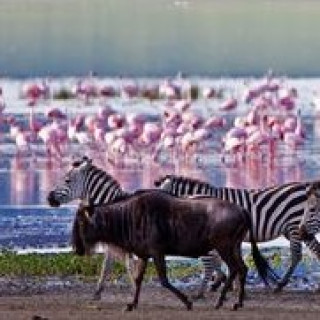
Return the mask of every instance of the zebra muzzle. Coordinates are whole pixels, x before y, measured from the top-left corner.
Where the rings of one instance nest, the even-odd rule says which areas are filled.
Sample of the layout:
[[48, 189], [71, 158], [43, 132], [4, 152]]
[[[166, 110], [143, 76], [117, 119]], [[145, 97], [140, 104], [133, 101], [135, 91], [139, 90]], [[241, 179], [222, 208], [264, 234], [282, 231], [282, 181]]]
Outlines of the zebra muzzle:
[[58, 207], [60, 206], [60, 202], [56, 200], [54, 193], [55, 192], [50, 192], [47, 198], [47, 200], [50, 206], [54, 207]]

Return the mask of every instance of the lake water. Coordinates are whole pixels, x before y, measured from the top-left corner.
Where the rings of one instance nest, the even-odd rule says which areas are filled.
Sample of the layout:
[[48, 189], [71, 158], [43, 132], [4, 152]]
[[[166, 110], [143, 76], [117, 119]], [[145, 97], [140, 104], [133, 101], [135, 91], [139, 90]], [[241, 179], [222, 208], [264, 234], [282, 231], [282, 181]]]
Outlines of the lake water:
[[270, 67], [278, 74], [285, 74], [291, 76], [320, 76], [320, 68], [318, 54], [320, 50], [320, 2], [316, 0], [224, 0], [38, 0], [0, 0], [0, 76], [52, 76], [83, 75], [92, 70], [101, 75], [114, 76], [124, 75], [139, 76], [164, 76], [173, 75], [180, 71], [189, 75], [224, 76], [260, 76]]

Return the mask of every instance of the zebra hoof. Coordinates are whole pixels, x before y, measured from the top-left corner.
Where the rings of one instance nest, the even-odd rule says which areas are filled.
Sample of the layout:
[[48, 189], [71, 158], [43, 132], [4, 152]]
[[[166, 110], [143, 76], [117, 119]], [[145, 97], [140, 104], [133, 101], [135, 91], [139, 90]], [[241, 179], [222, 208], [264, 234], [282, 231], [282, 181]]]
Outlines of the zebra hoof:
[[220, 301], [219, 301], [215, 304], [214, 308], [217, 309], [218, 309], [224, 304]]
[[192, 296], [192, 298], [194, 301], [198, 300], [205, 299], [205, 295], [203, 293], [199, 293], [197, 294]]

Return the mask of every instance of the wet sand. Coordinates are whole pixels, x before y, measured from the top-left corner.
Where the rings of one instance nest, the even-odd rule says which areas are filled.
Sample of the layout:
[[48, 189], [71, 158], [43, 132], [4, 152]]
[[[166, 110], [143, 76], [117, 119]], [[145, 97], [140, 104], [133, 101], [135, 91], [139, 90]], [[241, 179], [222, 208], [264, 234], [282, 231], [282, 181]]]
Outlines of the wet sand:
[[[67, 320], [72, 319], [142, 319], [271, 319], [305, 319], [319, 319], [320, 309], [320, 292], [301, 292], [287, 291], [277, 294], [261, 289], [247, 289], [247, 295], [243, 309], [236, 311], [230, 310], [233, 300], [233, 295], [229, 293], [229, 298], [220, 310], [215, 310], [213, 304], [217, 296], [217, 293], [207, 293], [206, 299], [195, 301], [192, 311], [187, 311], [181, 303], [168, 291], [155, 285], [145, 285], [142, 289], [139, 308], [132, 312], [123, 312], [126, 303], [130, 300], [130, 287], [112, 284], [108, 286], [102, 297], [101, 301], [97, 302], [91, 299], [94, 286], [94, 282], [86, 283], [79, 281], [73, 282], [68, 280], [55, 286], [45, 285], [37, 286], [33, 280], [32, 284], [26, 280], [13, 280], [1, 279], [0, 288], [0, 319], [12, 320], [43, 319]], [[193, 294], [189, 290], [187, 294]]]

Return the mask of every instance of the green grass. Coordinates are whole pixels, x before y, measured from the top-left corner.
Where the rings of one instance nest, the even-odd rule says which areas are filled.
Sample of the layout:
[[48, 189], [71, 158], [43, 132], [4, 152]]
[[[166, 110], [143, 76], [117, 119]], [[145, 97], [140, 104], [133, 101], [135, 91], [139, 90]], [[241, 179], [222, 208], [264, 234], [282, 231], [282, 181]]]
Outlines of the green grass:
[[[20, 254], [10, 251], [2, 251], [0, 255], [0, 276], [10, 276], [15, 277], [36, 276], [77, 276], [87, 278], [98, 277], [100, 272], [101, 266], [103, 259], [103, 255], [99, 254], [88, 257], [80, 257], [70, 253], [38, 254], [40, 253]], [[168, 273], [169, 277], [179, 278], [183, 278], [201, 271], [201, 266], [197, 264], [183, 263], [172, 263], [168, 262]], [[114, 261], [112, 269], [111, 279], [117, 279], [127, 275], [125, 267], [123, 262]], [[145, 277], [146, 281], [158, 276], [157, 275], [153, 263], [149, 263]]]
[[[18, 254], [14, 251], [4, 250], [0, 252], [0, 276], [10, 276], [14, 277], [35, 276], [78, 276], [84, 278], [93, 278], [99, 276], [103, 259], [103, 255], [99, 254], [81, 257], [71, 253], [50, 253], [42, 254], [38, 253]], [[179, 279], [195, 275], [199, 275], [203, 272], [201, 263], [196, 263], [186, 260], [182, 261], [171, 261], [167, 262], [168, 277]], [[112, 268], [111, 279], [117, 279], [128, 276], [123, 262], [114, 260]], [[263, 254], [269, 257], [269, 262], [272, 267], [278, 267], [283, 263], [280, 252], [277, 251]], [[149, 280], [157, 277], [154, 265], [150, 262], [144, 279]], [[255, 269], [255, 265], [251, 255], [247, 253], [244, 257], [245, 262], [250, 269]]]

